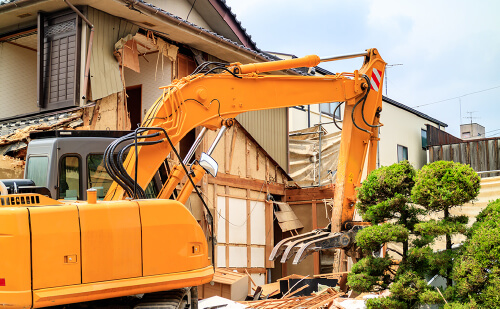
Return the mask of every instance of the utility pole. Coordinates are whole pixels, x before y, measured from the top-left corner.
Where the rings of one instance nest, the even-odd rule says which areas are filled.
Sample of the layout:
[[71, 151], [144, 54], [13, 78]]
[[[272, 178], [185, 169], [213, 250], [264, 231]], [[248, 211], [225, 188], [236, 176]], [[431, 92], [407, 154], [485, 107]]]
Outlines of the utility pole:
[[395, 66], [400, 66], [404, 64], [388, 64], [386, 65], [385, 76], [385, 82], [386, 94], [387, 97], [388, 93], [388, 89], [387, 91], [388, 85], [388, 83], [387, 72], [389, 68]]

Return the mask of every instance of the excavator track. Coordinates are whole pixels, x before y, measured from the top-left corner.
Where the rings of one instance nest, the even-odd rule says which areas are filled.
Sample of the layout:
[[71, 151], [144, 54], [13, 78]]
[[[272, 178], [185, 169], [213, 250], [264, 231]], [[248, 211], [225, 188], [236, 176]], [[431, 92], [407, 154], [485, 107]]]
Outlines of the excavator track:
[[180, 309], [193, 308], [198, 306], [191, 306], [191, 293], [190, 288], [182, 288], [184, 289], [179, 289], [162, 292], [151, 293], [144, 295], [140, 303], [135, 306], [134, 309]]

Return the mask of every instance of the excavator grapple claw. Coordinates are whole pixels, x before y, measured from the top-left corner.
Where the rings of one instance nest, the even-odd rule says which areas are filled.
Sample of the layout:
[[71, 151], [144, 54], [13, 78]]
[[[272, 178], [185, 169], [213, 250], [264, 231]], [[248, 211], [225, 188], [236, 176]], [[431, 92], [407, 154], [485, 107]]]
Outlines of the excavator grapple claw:
[[349, 231], [337, 233], [333, 233], [329, 231], [329, 228], [315, 230], [304, 234], [287, 238], [279, 242], [273, 249], [269, 258], [271, 260], [276, 260], [281, 254], [282, 256], [280, 262], [284, 263], [294, 255], [293, 264], [298, 264], [309, 255], [314, 252], [335, 248], [346, 248], [352, 245], [355, 241], [355, 236], [359, 230], [363, 229], [365, 226], [354, 226]]

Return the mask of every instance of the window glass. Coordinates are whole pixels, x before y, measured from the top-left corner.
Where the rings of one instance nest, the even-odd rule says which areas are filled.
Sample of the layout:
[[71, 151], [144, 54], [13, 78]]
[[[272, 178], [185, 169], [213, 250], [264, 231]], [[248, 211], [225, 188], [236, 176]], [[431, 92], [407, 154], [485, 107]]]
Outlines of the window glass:
[[80, 193], [80, 160], [78, 156], [66, 156], [61, 159], [60, 163], [59, 180], [59, 198], [67, 200], [77, 200], [81, 198]]
[[398, 145], [397, 148], [398, 162], [405, 161], [403, 160], [408, 160], [408, 148], [404, 146]]
[[337, 102], [333, 102], [331, 103], [321, 103], [320, 105], [320, 109], [321, 113], [323, 113], [333, 117], [333, 113], [335, 112], [335, 118], [337, 119], [341, 119], [341, 115], [340, 112], [341, 108], [337, 109], [336, 113], [335, 110], [335, 108], [341, 103]]
[[97, 190], [97, 196], [98, 200], [102, 200], [105, 196], [111, 185], [113, 181], [107, 172], [104, 167], [103, 158], [103, 154], [89, 154], [87, 158], [88, 181], [87, 188], [93, 188]]
[[48, 163], [48, 156], [31, 156], [28, 158], [27, 169], [27, 178], [33, 180], [36, 186], [40, 186], [47, 187]]
[[421, 130], [421, 136], [422, 144], [422, 148], [427, 148], [427, 131], [422, 129]]

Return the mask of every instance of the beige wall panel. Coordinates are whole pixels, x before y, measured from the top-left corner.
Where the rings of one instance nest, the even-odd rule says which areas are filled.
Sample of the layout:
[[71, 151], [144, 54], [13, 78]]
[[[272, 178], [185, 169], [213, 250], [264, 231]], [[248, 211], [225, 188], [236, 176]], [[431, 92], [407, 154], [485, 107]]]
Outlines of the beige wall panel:
[[[231, 149], [231, 153], [232, 159], [231, 161], [230, 172], [232, 175], [236, 175], [240, 177], [246, 177], [246, 166], [245, 162], [246, 156], [246, 138], [244, 133], [239, 130], [235, 130], [236, 127], [234, 125], [231, 135], [231, 141], [230, 145], [234, 144], [234, 148]], [[235, 139], [233, 143], [233, 138]], [[236, 132], [236, 134], [233, 133]]]
[[257, 286], [261, 286], [265, 284], [266, 284], [265, 278], [265, 274], [259, 274], [253, 273], [255, 274], [250, 274], [250, 275], [252, 279], [256, 284]]
[[229, 267], [242, 267], [246, 268], [247, 266], [247, 248], [243, 247], [229, 246]]
[[251, 247], [251, 258], [250, 256], [251, 263], [251, 267], [254, 268], [265, 268], [265, 248], [255, 247]]
[[29, 113], [38, 111], [37, 102], [37, 52], [33, 51], [6, 43], [0, 43], [0, 85], [1, 89], [0, 94], [0, 118], [4, 118], [21, 114]]
[[99, 107], [99, 115], [95, 126], [95, 130], [116, 130], [117, 126], [117, 109], [118, 95], [115, 93], [103, 98], [98, 101]]
[[[266, 236], [267, 234], [265, 228], [265, 203], [257, 201], [250, 201], [250, 221], [251, 229], [250, 240], [252, 245], [266, 245]], [[263, 266], [251, 266], [254, 267], [265, 267]], [[264, 251], [261, 255], [264, 256]], [[253, 253], [252, 256], [253, 259]]]
[[[198, 195], [194, 192], [190, 196], [188, 200], [185, 204], [185, 205], [193, 215], [197, 221], [203, 220], [204, 214], [203, 210], [204, 208], [203, 204], [200, 199]], [[208, 201], [206, 205], [209, 205]]]
[[288, 170], [287, 151], [287, 109], [284, 108], [270, 110], [249, 112], [241, 114], [236, 118], [242, 125], [266, 151], [284, 170]]
[[265, 192], [265, 187], [264, 185], [260, 191], [250, 191], [250, 198], [253, 199], [261, 200], [265, 200], [266, 196], [265, 197], [266, 191]]
[[224, 197], [218, 197], [217, 199], [216, 216], [215, 214], [216, 226], [216, 232], [217, 242], [220, 243], [225, 243], [226, 241], [226, 231], [225, 224], [227, 216], [226, 213], [226, 198]]
[[138, 73], [128, 68], [124, 68], [125, 82], [126, 87], [138, 85], [142, 85], [142, 100], [141, 119], [145, 115], [144, 111], [147, 111], [156, 101], [162, 94], [164, 92], [158, 88], [164, 86], [171, 84], [172, 65], [171, 61], [164, 57], [163, 58], [163, 65], [161, 57], [158, 61], [159, 53], [147, 54], [143, 57], [139, 57], [140, 73]]
[[[246, 200], [233, 198], [229, 198], [229, 214], [225, 216], [229, 221], [229, 229], [227, 232], [229, 236], [229, 243], [234, 244], [247, 244], [247, 221]], [[241, 267], [239, 266], [230, 266], [233, 267]], [[246, 266], [246, 261], [245, 264], [243, 267]], [[231, 253], [230, 258], [231, 260]]]
[[255, 174], [254, 178], [257, 179], [262, 180], [266, 180], [266, 157], [264, 153], [262, 151], [258, 150], [257, 150], [259, 154], [258, 155], [258, 163], [259, 169], [257, 170], [255, 170]]
[[217, 245], [217, 250], [216, 267], [226, 267], [226, 246]]
[[[218, 162], [219, 167], [219, 171], [225, 173], [225, 168], [224, 170], [225, 162], [225, 157], [224, 155], [225, 151], [225, 147], [224, 138], [222, 138], [215, 149], [211, 156], [212, 156], [212, 158]], [[217, 135], [217, 132], [210, 130], [205, 134], [205, 139], [208, 143], [208, 147], [209, 147], [213, 144], [212, 143]], [[209, 150], [207, 148], [205, 151]]]
[[257, 170], [257, 153], [258, 149], [256, 147], [254, 143], [249, 140], [248, 142], [248, 146], [247, 146], [249, 151], [247, 163], [249, 172], [248, 177], [251, 178], [256, 178]]
[[225, 186], [219, 186], [221, 185], [217, 186], [217, 194], [220, 195], [224, 195], [225, 193]]
[[242, 199], [246, 199], [246, 189], [241, 188], [229, 187], [229, 195], [236, 197], [241, 197]]

